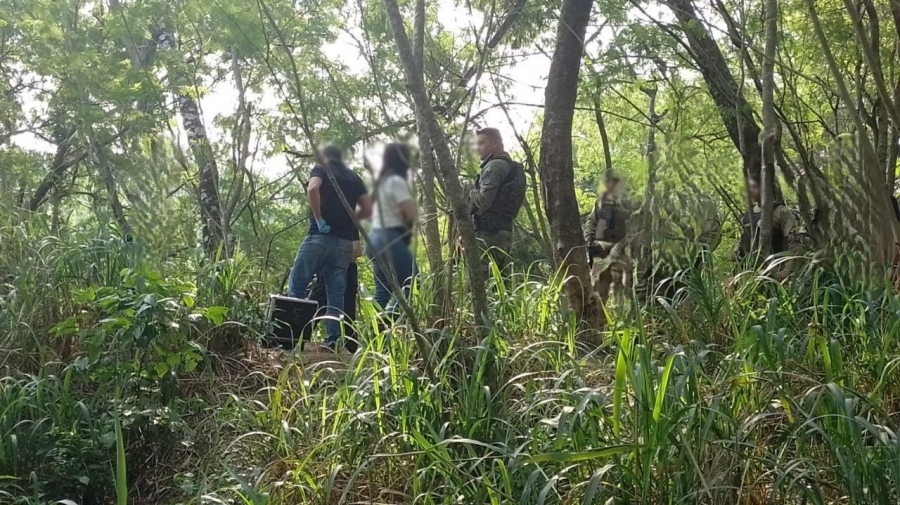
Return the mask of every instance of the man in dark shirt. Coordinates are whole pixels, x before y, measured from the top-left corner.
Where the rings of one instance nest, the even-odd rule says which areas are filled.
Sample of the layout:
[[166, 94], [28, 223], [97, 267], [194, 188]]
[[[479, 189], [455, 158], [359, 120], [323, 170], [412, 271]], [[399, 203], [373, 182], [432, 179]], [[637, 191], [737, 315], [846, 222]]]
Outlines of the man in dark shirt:
[[324, 166], [317, 165], [312, 169], [307, 188], [307, 193], [310, 212], [310, 227], [308, 235], [299, 248], [289, 280], [289, 296], [299, 298], [306, 297], [308, 285], [317, 272], [326, 286], [327, 312], [326, 328], [328, 336], [324, 346], [332, 351], [336, 350], [341, 334], [340, 318], [343, 312], [348, 268], [353, 259], [353, 242], [359, 240], [359, 234], [352, 217], [341, 200], [339, 190], [359, 219], [369, 218], [372, 208], [372, 201], [361, 178], [350, 170], [342, 161], [342, 153], [337, 147], [327, 147], [321, 152]]

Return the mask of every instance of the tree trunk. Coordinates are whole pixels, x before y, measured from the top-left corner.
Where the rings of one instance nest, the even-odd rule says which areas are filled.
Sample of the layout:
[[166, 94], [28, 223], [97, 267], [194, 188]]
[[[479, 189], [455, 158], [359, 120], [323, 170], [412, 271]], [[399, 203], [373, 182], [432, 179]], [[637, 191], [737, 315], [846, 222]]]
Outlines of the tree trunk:
[[30, 213], [34, 213], [44, 202], [48, 192], [53, 188], [66, 172], [70, 168], [75, 165], [78, 161], [66, 161], [69, 150], [74, 138], [74, 132], [69, 132], [65, 137], [57, 142], [57, 148], [53, 160], [51, 170], [44, 178], [36, 189], [29, 201], [27, 209]]
[[250, 141], [252, 125], [250, 108], [246, 100], [246, 89], [240, 64], [241, 62], [237, 49], [232, 49], [232, 70], [236, 88], [238, 92], [238, 102], [237, 113], [239, 117], [233, 135], [235, 158], [232, 163], [234, 174], [231, 188], [226, 199], [222, 221], [223, 227], [223, 237], [231, 237], [230, 230], [235, 210], [242, 197], [247, 169], [246, 165], [250, 155]]
[[[443, 266], [441, 238], [437, 208], [437, 193], [435, 188], [436, 172], [434, 153], [430, 140], [427, 136], [420, 136], [420, 159], [423, 173], [420, 179], [424, 195], [422, 206], [423, 213], [421, 221], [425, 243], [426, 256], [432, 273], [438, 272]], [[424, 45], [426, 18], [426, 6], [425, 1], [417, 1], [415, 8], [413, 48], [413, 54], [418, 74], [424, 77]]]
[[605, 172], [608, 172], [612, 170], [612, 164], [611, 153], [607, 131], [601, 108], [599, 89], [594, 99], [594, 106], [595, 120], [598, 127], [602, 145], [605, 163]]
[[778, 120], [774, 105], [774, 66], [777, 47], [777, 0], [766, 0], [765, 9], [765, 46], [761, 72], [762, 86], [762, 110], [764, 130], [760, 139], [761, 151], [763, 162], [761, 193], [761, 217], [759, 234], [760, 252], [765, 257], [771, 253], [773, 226], [775, 169], [775, 148], [778, 131]]
[[648, 116], [652, 123], [648, 126], [646, 151], [648, 167], [648, 180], [644, 199], [649, 215], [649, 241], [645, 243], [645, 247], [649, 247], [649, 250], [642, 251], [642, 256], [648, 259], [649, 263], [647, 267], [651, 275], [650, 280], [651, 289], [655, 289], [656, 283], [655, 275], [656, 269], [654, 254], [657, 250], [659, 234], [660, 215], [657, 196], [656, 184], [658, 180], [658, 156], [655, 135], [657, 129], [656, 116], [657, 87], [648, 87], [640, 89], [648, 96]]
[[[900, 124], [891, 122], [889, 129], [887, 141], [888, 143], [888, 152], [884, 169], [885, 171], [885, 179], [888, 190], [893, 194], [896, 193], [896, 170], [898, 158], [900, 154]], [[894, 97], [895, 103], [900, 103], [900, 80], [894, 85]]]
[[[868, 65], [880, 99], [875, 114], [878, 121], [875, 129], [877, 158], [882, 169], [887, 166], [891, 157], [890, 150], [887, 143], [892, 134], [888, 125], [886, 116], [890, 117], [893, 125], [900, 125], [900, 111], [895, 100], [897, 95], [895, 86], [893, 94], [889, 91], [884, 76], [880, 54], [880, 30], [876, 7], [869, 1], [863, 2], [869, 15], [870, 33], [868, 37], [863, 29], [861, 15], [857, 8], [852, 2], [845, 0], [844, 3], [852, 21], [856, 37]], [[892, 4], [892, 15], [897, 16], [897, 11], [896, 0]], [[889, 192], [893, 192], [893, 184], [885, 180]]]
[[725, 126], [734, 145], [738, 148], [743, 160], [743, 170], [745, 175], [759, 175], [761, 168], [761, 151], [759, 143], [760, 129], [753, 117], [752, 108], [740, 91], [740, 87], [732, 74], [720, 49], [703, 22], [697, 15], [691, 0], [665, 0], [678, 19], [693, 54], [693, 58], [701, 72]]
[[[891, 193], [895, 192], [896, 172], [896, 167], [900, 150], [898, 143], [900, 140], [900, 124], [892, 123], [889, 137], [890, 145], [886, 170], [886, 180]], [[890, 0], [890, 8], [894, 27], [895, 35], [893, 39], [895, 44], [900, 44], [900, 0]], [[900, 79], [894, 84], [894, 102], [900, 106]]]
[[[883, 172], [879, 170], [864, 170], [857, 174], [862, 182], [865, 200], [860, 218], [865, 228], [864, 232], [868, 235], [869, 248], [868, 252], [875, 266], [886, 266], [892, 259], [896, 239], [895, 230], [895, 219], [884, 219], [893, 215], [893, 207], [883, 183]], [[866, 133], [866, 127], [851, 97], [844, 78], [832, 52], [818, 16], [814, 0], [805, 0], [812, 27], [823, 53], [824, 59], [834, 79], [838, 94], [850, 114], [859, 135], [859, 151], [857, 155], [863, 168], [877, 166], [877, 156], [874, 148]]]
[[477, 328], [481, 335], [486, 331], [488, 314], [484, 272], [481, 266], [480, 252], [476, 238], [473, 224], [469, 218], [469, 204], [459, 179], [459, 172], [453, 161], [453, 157], [443, 131], [430, 105], [422, 73], [420, 72], [404, 25], [404, 21], [396, 0], [383, 0], [404, 72], [416, 112], [419, 136], [425, 137], [433, 149], [445, 192], [455, 215], [468, 267], [467, 271], [469, 279]]
[[601, 327], [603, 320], [603, 311], [598, 298], [593, 294], [580, 224], [580, 214], [575, 194], [572, 143], [572, 128], [585, 35], [593, 0], [563, 0], [561, 14], [557, 31], [557, 41], [551, 63], [545, 95], [545, 114], [543, 122], [539, 166], [546, 210], [553, 236], [555, 257], [566, 273], [563, 289], [571, 308], [580, 320], [592, 327]]
[[[530, 225], [532, 237], [538, 242], [544, 252], [544, 244], [540, 228], [538, 224], [533, 210], [531, 204], [527, 198], [525, 198], [523, 204], [526, 215]], [[552, 250], [546, 251], [552, 255]]]
[[539, 237], [541, 242], [541, 246], [547, 259], [553, 263], [551, 266], [555, 267], [555, 263], [551, 246], [549, 232], [546, 225], [546, 220], [541, 209], [542, 207], [542, 200], [540, 194], [540, 182], [537, 175], [537, 164], [530, 146], [525, 139], [516, 133], [517, 138], [525, 153], [526, 157], [526, 162], [524, 166], [531, 181], [530, 187], [535, 208], [535, 219], [539, 228]]
[[436, 274], [443, 266], [442, 245], [437, 208], [437, 194], [435, 186], [436, 170], [434, 156], [429, 140], [424, 136], [420, 136], [419, 140], [420, 146], [420, 159], [422, 166], [422, 173], [420, 178], [423, 194], [421, 223], [425, 240], [425, 250], [431, 272]]
[[[200, 221], [203, 226], [203, 238], [205, 248], [210, 257], [215, 257], [221, 249], [223, 255], [229, 255], [225, 233], [226, 227], [224, 223], [218, 188], [218, 169], [214, 153], [196, 100], [189, 94], [179, 91], [176, 96], [176, 101], [187, 136], [190, 149], [198, 169], [198, 195], [200, 211]], [[171, 51], [176, 47], [174, 35], [164, 31], [157, 36], [158, 46]], [[171, 85], [176, 89], [180, 89], [183, 78], [177, 75], [170, 75]]]
[[[892, 95], [888, 90], [883, 74], [878, 44], [879, 40], [870, 40], [866, 33], [863, 29], [861, 15], [851, 0], [844, 0], [845, 7], [850, 16], [859, 45], [871, 72], [871, 75], [881, 102], [881, 106], [885, 108], [892, 119], [896, 123], [900, 123], [900, 112], [895, 106]], [[878, 36], [878, 30], [873, 27], [873, 35]], [[870, 20], [877, 27], [876, 21]]]
[[119, 197], [117, 184], [114, 173], [109, 160], [97, 141], [92, 131], [88, 135], [88, 147], [90, 159], [97, 167], [106, 187], [109, 206], [115, 220], [122, 234], [125, 241], [130, 241], [133, 236], [133, 232], [122, 205]]

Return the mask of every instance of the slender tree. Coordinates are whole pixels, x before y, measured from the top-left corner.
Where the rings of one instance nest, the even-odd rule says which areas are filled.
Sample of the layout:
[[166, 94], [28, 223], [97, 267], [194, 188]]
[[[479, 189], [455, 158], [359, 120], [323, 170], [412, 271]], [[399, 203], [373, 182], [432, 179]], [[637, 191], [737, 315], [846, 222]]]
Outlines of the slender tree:
[[821, 49], [825, 61], [834, 79], [838, 94], [850, 114], [857, 131], [859, 143], [857, 155], [861, 169], [857, 175], [861, 183], [863, 193], [868, 201], [862, 203], [863, 214], [860, 218], [870, 243], [869, 252], [876, 265], [886, 265], [891, 258], [896, 242], [896, 220], [882, 218], [893, 215], [888, 191], [884, 188], [882, 174], [880, 170], [873, 174], [867, 167], [877, 167], [877, 156], [859, 110], [855, 107], [846, 83], [823, 28], [816, 9], [814, 0], [805, 0], [811, 24]]
[[90, 159], [98, 169], [107, 191], [107, 195], [110, 209], [117, 224], [124, 237], [128, 240], [133, 236], [133, 232], [120, 200], [118, 186], [113, 168], [110, 160], [97, 141], [93, 128], [88, 127], [88, 143], [87, 147]]
[[759, 144], [760, 129], [753, 116], [753, 109], [741, 92], [741, 88], [731, 71], [721, 50], [702, 20], [698, 16], [692, 0], [664, 0], [674, 13], [684, 34], [693, 59], [699, 69], [732, 141], [741, 154], [743, 161], [743, 170], [745, 175], [759, 175], [761, 167], [761, 150]]
[[[657, 86], [648, 86], [640, 89], [648, 98], [647, 114], [651, 121], [647, 131], [647, 142], [646, 149], [648, 173], [648, 179], [644, 197], [645, 210], [648, 214], [649, 221], [650, 239], [645, 245], [649, 250], [642, 252], [643, 256], [649, 259], [648, 269], [652, 274], [656, 273], [653, 254], [656, 249], [660, 222], [660, 212], [657, 199], [657, 185], [659, 177], [659, 169], [658, 164], [659, 154], [656, 140], [657, 122], [656, 106], [658, 91]], [[651, 278], [650, 284], [655, 285], [655, 278]]]
[[593, 2], [589, 0], [563, 0], [557, 32], [556, 45], [551, 62], [550, 71], [545, 94], [545, 106], [539, 162], [539, 167], [547, 215], [549, 219], [556, 259], [567, 275], [564, 285], [564, 291], [571, 307], [580, 319], [594, 327], [600, 326], [603, 320], [603, 312], [598, 298], [593, 296], [588, 266], [580, 226], [580, 214], [575, 196], [572, 142], [572, 127], [586, 31]]
[[[432, 146], [429, 137], [421, 135], [419, 139], [420, 155], [420, 162], [422, 166], [422, 173], [419, 179], [424, 195], [422, 203], [422, 224], [426, 254], [431, 271], [435, 272], [442, 268], [443, 261], [442, 256], [441, 238], [437, 208], [437, 193], [435, 185], [437, 169]], [[426, 2], [419, 0], [416, 4], [414, 23], [413, 53], [418, 74], [424, 76], [424, 59], [425, 27], [427, 19]]]
[[760, 137], [761, 153], [763, 161], [761, 192], [761, 205], [762, 209], [759, 236], [760, 250], [763, 255], [767, 255], [771, 252], [772, 240], [772, 229], [774, 205], [775, 161], [775, 149], [778, 130], [778, 118], [776, 114], [774, 103], [774, 69], [777, 46], [777, 0], [766, 0], [765, 9], [765, 49], [761, 75], [762, 81], [762, 108], [764, 129]]
[[[219, 187], [219, 172], [214, 152], [197, 101], [194, 96], [184, 90], [184, 77], [175, 70], [170, 76], [172, 86], [177, 89], [176, 101], [187, 137], [189, 146], [198, 170], [198, 194], [201, 222], [204, 227], [204, 244], [209, 255], [217, 255], [220, 249], [227, 255], [227, 241], [225, 235], [227, 227], [223, 220], [223, 210], [220, 202]], [[157, 45], [164, 50], [174, 51], [177, 45], [175, 37], [170, 31], [161, 31], [157, 37]]]
[[487, 302], [484, 273], [480, 265], [480, 253], [473, 224], [468, 217], [470, 210], [468, 201], [459, 178], [459, 171], [453, 161], [453, 157], [444, 132], [430, 104], [423, 76], [419, 71], [397, 0], [383, 0], [410, 93], [413, 99], [417, 117], [418, 134], [422, 137], [426, 137], [435, 154], [437, 168], [443, 181], [443, 186], [456, 218], [456, 222], [468, 266], [467, 270], [473, 301], [473, 307], [478, 327], [484, 329], [487, 316]]

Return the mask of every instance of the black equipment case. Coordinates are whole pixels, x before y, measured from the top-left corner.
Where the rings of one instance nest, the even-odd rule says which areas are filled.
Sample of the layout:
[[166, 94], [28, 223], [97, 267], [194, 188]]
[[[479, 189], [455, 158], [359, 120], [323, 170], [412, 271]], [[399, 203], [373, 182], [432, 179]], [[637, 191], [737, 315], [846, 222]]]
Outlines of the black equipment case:
[[268, 338], [269, 344], [273, 347], [280, 347], [286, 350], [293, 350], [298, 343], [310, 340], [314, 326], [314, 319], [318, 310], [318, 303], [311, 300], [301, 299], [278, 295], [270, 295], [267, 317], [270, 327]]

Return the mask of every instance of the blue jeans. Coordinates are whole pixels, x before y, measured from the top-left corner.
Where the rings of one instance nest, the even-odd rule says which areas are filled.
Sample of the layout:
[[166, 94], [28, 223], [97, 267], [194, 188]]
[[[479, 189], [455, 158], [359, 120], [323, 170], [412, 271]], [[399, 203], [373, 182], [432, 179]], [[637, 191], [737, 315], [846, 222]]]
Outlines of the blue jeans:
[[[389, 276], [393, 277], [406, 295], [416, 271], [415, 260], [408, 244], [404, 243], [404, 236], [409, 231], [399, 228], [373, 229], [370, 235], [373, 248], [367, 251], [368, 257], [372, 259], [375, 279], [375, 294], [374, 299], [383, 309], [387, 309], [392, 296], [391, 284], [389, 280]], [[386, 270], [382, 268], [381, 263], [385, 263]]]
[[329, 347], [335, 347], [341, 335], [341, 325], [339, 319], [343, 314], [348, 268], [352, 260], [352, 242], [331, 235], [311, 234], [302, 243], [297, 254], [290, 276], [288, 286], [288, 295], [297, 298], [306, 298], [309, 285], [315, 273], [320, 272], [324, 279], [327, 303], [327, 313], [326, 328], [328, 336], [326, 343]]

